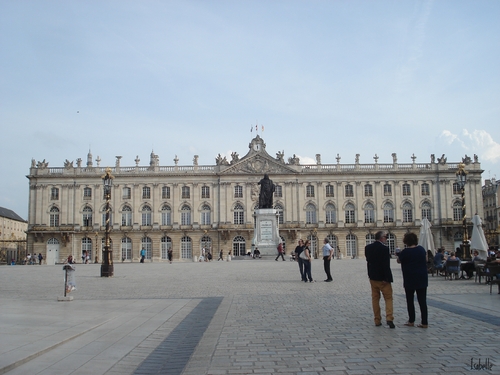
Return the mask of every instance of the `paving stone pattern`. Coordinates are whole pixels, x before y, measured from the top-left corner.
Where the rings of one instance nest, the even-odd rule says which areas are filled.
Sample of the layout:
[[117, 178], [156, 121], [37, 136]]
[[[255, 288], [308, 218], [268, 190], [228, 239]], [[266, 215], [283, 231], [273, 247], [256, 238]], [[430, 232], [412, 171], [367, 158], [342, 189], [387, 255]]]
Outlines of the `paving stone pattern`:
[[[316, 283], [301, 283], [297, 263], [287, 261], [244, 259], [230, 262], [115, 264], [115, 277], [101, 279], [99, 265], [77, 265], [76, 277], [77, 289], [72, 302], [56, 302], [63, 291], [63, 266], [0, 266], [0, 374], [106, 374], [110, 375], [147, 374], [221, 375], [227, 374], [467, 374], [479, 372], [471, 369], [471, 363], [490, 361], [492, 369], [480, 373], [500, 374], [497, 339], [500, 323], [500, 294], [489, 294], [489, 286], [469, 280], [446, 280], [442, 277], [429, 277], [428, 299], [430, 328], [426, 329], [404, 327], [407, 316], [400, 266], [393, 260], [394, 285], [395, 329], [374, 326], [371, 308], [370, 288], [364, 259], [332, 261], [333, 283], [325, 283], [321, 260], [313, 260], [312, 273]], [[419, 311], [416, 303], [418, 324]]]

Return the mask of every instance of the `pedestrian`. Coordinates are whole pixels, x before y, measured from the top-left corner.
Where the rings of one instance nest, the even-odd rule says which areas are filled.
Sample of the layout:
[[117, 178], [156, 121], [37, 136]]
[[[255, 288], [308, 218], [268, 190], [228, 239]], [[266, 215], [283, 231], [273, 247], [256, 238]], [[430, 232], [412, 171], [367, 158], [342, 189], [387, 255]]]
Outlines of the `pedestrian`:
[[278, 254], [276, 258], [275, 259], [277, 262], [278, 260], [278, 259], [281, 255], [282, 260], [285, 261], [283, 251], [283, 247], [281, 241], [278, 245], [277, 250], [278, 250]]
[[375, 326], [382, 326], [381, 320], [380, 297], [381, 293], [385, 301], [386, 317], [386, 322], [389, 328], [395, 328], [393, 312], [393, 295], [392, 286], [393, 278], [390, 266], [390, 261], [391, 257], [389, 249], [386, 244], [387, 240], [387, 233], [384, 231], [378, 231], [375, 235], [375, 241], [365, 247], [365, 253], [367, 264], [368, 276], [370, 280], [372, 299], [372, 305], [374, 316]]
[[75, 263], [73, 259], [72, 255], [69, 255], [65, 263], [69, 264], [73, 264]]
[[42, 263], [43, 257], [41, 253], [38, 254], [39, 265], [43, 264]]
[[311, 274], [311, 270], [312, 266], [311, 261], [312, 261], [311, 256], [310, 247], [309, 249], [310, 242], [308, 239], [304, 244], [304, 249], [300, 256], [303, 261], [304, 267], [304, 282], [308, 282], [307, 281], [308, 278], [309, 282], [314, 282], [314, 281]]
[[145, 258], [146, 254], [146, 251], [143, 247], [140, 252], [140, 254], [141, 258], [140, 263], [144, 263]]
[[86, 263], [86, 256], [87, 258], [86, 254], [86, 251], [83, 251], [82, 254], [82, 264]]
[[221, 249], [219, 255], [218, 261], [221, 260], [223, 261], [224, 260], [223, 257], [223, 249]]
[[302, 239], [298, 239], [298, 244], [294, 251], [296, 256], [295, 257], [298, 263], [300, 273], [301, 277], [301, 281], [306, 281], [305, 275], [304, 272], [304, 264], [303, 260], [300, 256], [304, 249], [304, 243]]
[[403, 284], [405, 291], [408, 314], [409, 318], [405, 325], [413, 327], [415, 320], [415, 313], [414, 298], [415, 292], [420, 307], [421, 317], [421, 323], [417, 326], [421, 328], [428, 328], [428, 313], [426, 301], [426, 293], [428, 285], [427, 258], [427, 252], [422, 246], [418, 245], [418, 239], [416, 234], [409, 232], [404, 235], [403, 242], [407, 247], [398, 253], [397, 262], [401, 264], [403, 277]]
[[170, 263], [171, 264], [172, 264], [173, 252], [172, 248], [169, 248], [167, 252], [167, 256]]
[[334, 251], [334, 249], [330, 246], [328, 238], [324, 238], [324, 244], [322, 249], [323, 255], [324, 270], [326, 274], [327, 278], [326, 278], [325, 282], [329, 282], [333, 281], [333, 279], [331, 275], [330, 266], [331, 261]]

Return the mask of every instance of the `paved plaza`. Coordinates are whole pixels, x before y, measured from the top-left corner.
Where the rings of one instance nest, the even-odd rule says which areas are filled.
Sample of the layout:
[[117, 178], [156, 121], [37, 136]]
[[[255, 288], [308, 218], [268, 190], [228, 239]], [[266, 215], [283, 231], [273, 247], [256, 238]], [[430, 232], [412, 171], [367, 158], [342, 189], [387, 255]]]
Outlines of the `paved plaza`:
[[[117, 375], [136, 374], [180, 374], [189, 375], [212, 374], [446, 374], [500, 373], [499, 341], [500, 323], [500, 297], [495, 286], [491, 295], [489, 286], [469, 280], [448, 281], [441, 277], [429, 277], [428, 299], [430, 328], [404, 327], [407, 317], [400, 266], [392, 260], [396, 330], [374, 326], [371, 305], [371, 297], [364, 259], [332, 260], [333, 283], [323, 282], [322, 260], [313, 260], [312, 273], [317, 283], [302, 283], [296, 262], [247, 259], [206, 263], [115, 263], [115, 277], [100, 278], [100, 265], [76, 265], [77, 290], [70, 294], [75, 298], [70, 302], [57, 302], [64, 293], [62, 266], [0, 266], [0, 374], [18, 375], [99, 374]], [[420, 317], [417, 303], [417, 324]]]

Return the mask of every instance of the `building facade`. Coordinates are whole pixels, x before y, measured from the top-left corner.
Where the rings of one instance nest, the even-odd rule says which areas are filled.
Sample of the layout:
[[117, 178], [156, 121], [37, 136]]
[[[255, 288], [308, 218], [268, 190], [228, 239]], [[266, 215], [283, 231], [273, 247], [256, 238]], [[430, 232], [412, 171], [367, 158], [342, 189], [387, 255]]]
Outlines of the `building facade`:
[[498, 248], [500, 243], [500, 188], [500, 182], [493, 178], [485, 180], [485, 184], [482, 189], [483, 199], [484, 220], [483, 221], [485, 235], [489, 246], [493, 248]]
[[[297, 238], [311, 238], [313, 254], [317, 254], [325, 236], [346, 257], [364, 257], [364, 246], [374, 241], [374, 233], [382, 228], [389, 231], [389, 248], [403, 247], [402, 238], [407, 231], [419, 232], [422, 218], [427, 217], [431, 222], [436, 245], [453, 249], [462, 240], [462, 211], [461, 190], [456, 181], [458, 162], [449, 163], [444, 155], [436, 159], [432, 154], [429, 162], [417, 163], [414, 155], [410, 164], [400, 164], [393, 153], [393, 164], [380, 164], [375, 154], [373, 164], [360, 164], [358, 154], [354, 164], [342, 164], [338, 154], [336, 164], [322, 164], [320, 154], [316, 155], [316, 164], [303, 165], [295, 155], [285, 160], [283, 151], [270, 156], [262, 138], [258, 135], [250, 141], [248, 152], [241, 159], [235, 151], [229, 160], [219, 154], [214, 165], [198, 165], [198, 156], [194, 156], [192, 165], [180, 166], [176, 157], [172, 166], [160, 166], [158, 155], [151, 154], [149, 166], [140, 166], [138, 157], [135, 166], [123, 167], [119, 156], [112, 171], [114, 177], [111, 198], [111, 241], [114, 261], [138, 261], [142, 247], [146, 250], [146, 260], [166, 262], [168, 249], [172, 248], [174, 260], [190, 260], [199, 255], [202, 248], [209, 249], [216, 255], [220, 250], [237, 256], [251, 252], [254, 227], [254, 211], [258, 203], [259, 189], [258, 182], [266, 172], [276, 185], [273, 205], [276, 210], [280, 236], [288, 253], [294, 250]], [[84, 253], [99, 261], [103, 245], [105, 214], [102, 180], [105, 168], [94, 165], [89, 151], [85, 167], [79, 158], [76, 166], [67, 160], [62, 167], [49, 167], [47, 162], [32, 162], [28, 177], [30, 186], [28, 242], [29, 251], [44, 254], [49, 264], [61, 261], [69, 255], [77, 259]], [[476, 156], [472, 159], [466, 156], [462, 161], [468, 174], [465, 195], [468, 209], [482, 217], [481, 168]]]
[[0, 207], [0, 263], [9, 263], [13, 261], [18, 262], [26, 257], [26, 232], [28, 227], [28, 223], [13, 211], [4, 207]]

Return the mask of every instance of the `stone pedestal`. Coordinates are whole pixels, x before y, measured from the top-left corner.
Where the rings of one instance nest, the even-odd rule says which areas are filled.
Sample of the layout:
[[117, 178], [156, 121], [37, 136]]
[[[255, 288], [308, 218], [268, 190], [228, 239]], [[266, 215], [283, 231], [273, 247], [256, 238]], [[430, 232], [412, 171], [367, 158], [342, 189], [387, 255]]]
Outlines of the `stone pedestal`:
[[258, 248], [262, 256], [268, 255], [277, 256], [277, 247], [280, 241], [279, 234], [279, 230], [277, 222], [277, 211], [274, 209], [257, 209], [255, 212], [255, 221], [254, 236], [252, 242], [252, 254], [255, 248]]

